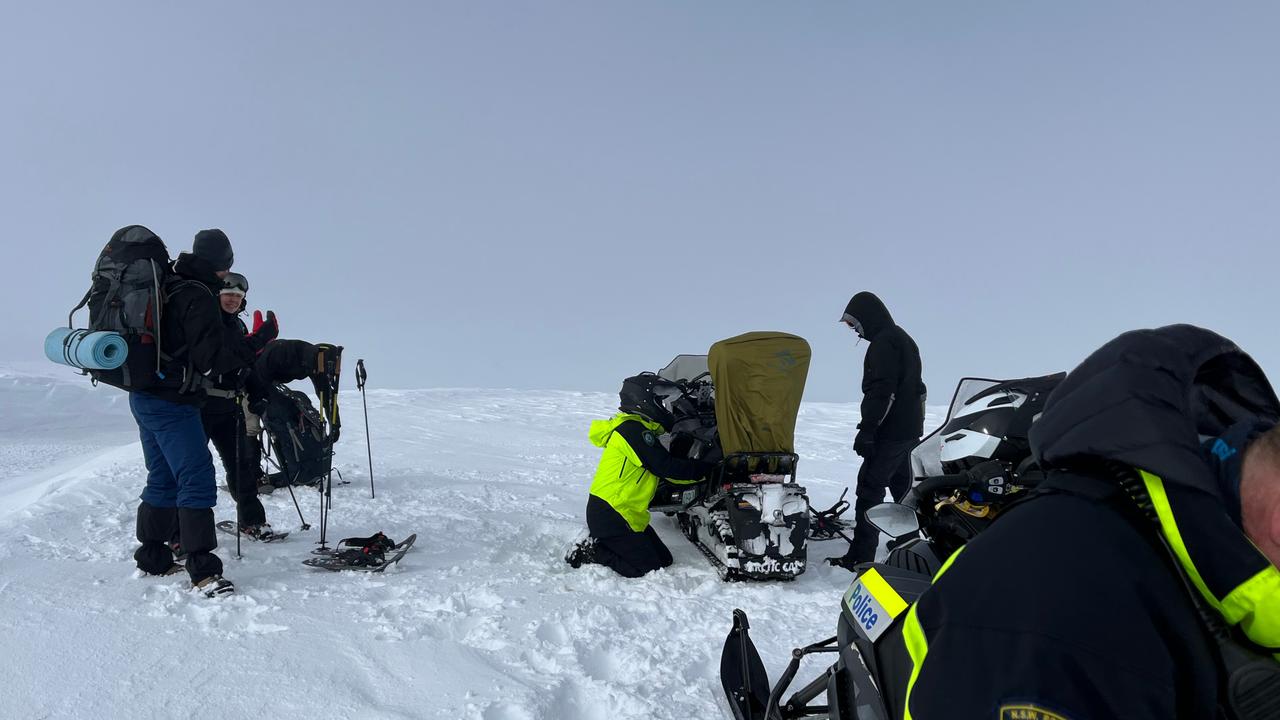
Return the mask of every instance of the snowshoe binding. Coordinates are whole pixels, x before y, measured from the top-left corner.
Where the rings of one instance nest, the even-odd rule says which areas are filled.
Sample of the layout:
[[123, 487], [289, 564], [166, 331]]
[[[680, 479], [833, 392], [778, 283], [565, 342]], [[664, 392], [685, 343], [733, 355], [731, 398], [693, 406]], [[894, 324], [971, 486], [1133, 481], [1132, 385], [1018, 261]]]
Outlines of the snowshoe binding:
[[845, 498], [848, 492], [846, 487], [835, 504], [829, 508], [821, 511], [810, 508], [809, 539], [813, 541], [822, 541], [834, 539], [840, 537], [850, 541], [848, 534], [852, 532], [852, 523], [841, 516], [852, 506]]
[[[273, 530], [269, 524], [265, 523], [260, 525], [248, 526], [239, 526], [239, 532], [242, 537], [255, 541], [267, 543], [280, 541], [288, 537], [289, 532], [278, 532]], [[218, 530], [230, 535], [236, 535], [236, 523], [232, 521], [222, 521], [215, 524]]]

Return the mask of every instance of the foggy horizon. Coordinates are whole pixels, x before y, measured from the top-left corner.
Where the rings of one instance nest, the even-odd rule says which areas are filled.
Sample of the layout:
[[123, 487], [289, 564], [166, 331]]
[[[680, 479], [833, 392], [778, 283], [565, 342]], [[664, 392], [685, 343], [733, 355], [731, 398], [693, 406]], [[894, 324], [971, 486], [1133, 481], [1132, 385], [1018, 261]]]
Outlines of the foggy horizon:
[[0, 71], [9, 111], [0, 116], [3, 215], [10, 223], [0, 363], [42, 361], [42, 341], [84, 294], [96, 254], [115, 229], [137, 222], [160, 234], [175, 257], [205, 227], [226, 230], [250, 287], [248, 308], [277, 311], [282, 336], [345, 345], [349, 388], [356, 358], [366, 359], [372, 388], [464, 387], [616, 391], [623, 378], [745, 331], [776, 330], [804, 336], [814, 349], [806, 400], [856, 401], [866, 346], [836, 321], [852, 293], [873, 290], [920, 346], [930, 404], [944, 404], [961, 376], [1017, 377], [1069, 370], [1099, 345], [1125, 330], [1181, 322], [1200, 324], [1233, 339], [1267, 371], [1280, 367], [1280, 343], [1266, 310], [1280, 261], [1274, 206], [1280, 190], [1278, 7], [1264, 3], [1146, 8], [1080, 4], [664, 3], [418, 4], [263, 6], [235, 2], [215, 7], [27, 3], [5, 9]]

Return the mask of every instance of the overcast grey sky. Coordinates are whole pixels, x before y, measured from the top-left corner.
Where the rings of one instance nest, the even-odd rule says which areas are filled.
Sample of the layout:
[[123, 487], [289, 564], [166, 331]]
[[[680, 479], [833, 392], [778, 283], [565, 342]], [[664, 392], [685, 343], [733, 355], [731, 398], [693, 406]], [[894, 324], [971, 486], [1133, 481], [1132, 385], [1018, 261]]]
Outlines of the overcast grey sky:
[[82, 296], [96, 252], [118, 226], [139, 222], [158, 232], [176, 255], [200, 228], [220, 226], [233, 238], [238, 269], [251, 280], [250, 306], [276, 309], [285, 336], [337, 342], [368, 362], [373, 387], [474, 386], [614, 390], [622, 377], [748, 329], [800, 333], [814, 346], [809, 399], [856, 398], [864, 346], [835, 322], [851, 293], [876, 291], [921, 347], [933, 401], [942, 402], [960, 374], [1023, 375], [1066, 369], [1120, 330], [1181, 321], [1200, 323], [1234, 338], [1269, 371], [1280, 365], [1274, 298], [1280, 274], [1277, 211], [1280, 206], [1280, 5], [1272, 3], [983, 2], [752, 2], [6, 3], [0, 11], [0, 217], [6, 225], [0, 360], [40, 359], [42, 338]]

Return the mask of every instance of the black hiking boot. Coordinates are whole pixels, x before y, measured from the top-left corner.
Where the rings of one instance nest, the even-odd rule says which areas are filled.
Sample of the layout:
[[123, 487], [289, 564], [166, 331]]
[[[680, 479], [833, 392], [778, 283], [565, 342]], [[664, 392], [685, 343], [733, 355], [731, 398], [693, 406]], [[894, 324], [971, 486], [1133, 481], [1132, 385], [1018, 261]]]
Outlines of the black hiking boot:
[[854, 573], [856, 566], [868, 561], [861, 561], [849, 555], [826, 558], [826, 563], [834, 567], [842, 568]]
[[594, 563], [597, 544], [596, 538], [589, 537], [574, 544], [565, 555], [564, 559], [566, 563], [575, 569], [580, 568], [582, 565]]
[[193, 585], [193, 590], [197, 590], [204, 594], [207, 598], [214, 598], [226, 595], [234, 594], [235, 590], [233, 583], [219, 575], [214, 575], [206, 578]]
[[255, 525], [239, 525], [239, 532], [244, 535], [258, 541], [269, 542], [280, 539], [281, 535], [275, 532], [268, 522]]

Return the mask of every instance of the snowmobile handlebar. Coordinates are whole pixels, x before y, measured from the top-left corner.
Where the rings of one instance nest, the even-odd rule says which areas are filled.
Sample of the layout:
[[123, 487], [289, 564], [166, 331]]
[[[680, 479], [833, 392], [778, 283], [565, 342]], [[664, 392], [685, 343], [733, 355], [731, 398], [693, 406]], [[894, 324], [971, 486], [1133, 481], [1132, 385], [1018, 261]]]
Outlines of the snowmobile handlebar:
[[961, 473], [930, 476], [923, 478], [920, 483], [913, 487], [904, 499], [904, 503], [913, 509], [917, 508], [920, 500], [936, 492], [949, 489], [956, 489], [967, 486], [974, 480], [970, 472]]

